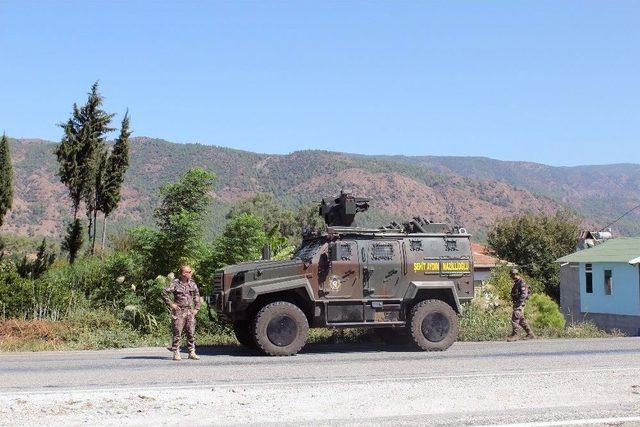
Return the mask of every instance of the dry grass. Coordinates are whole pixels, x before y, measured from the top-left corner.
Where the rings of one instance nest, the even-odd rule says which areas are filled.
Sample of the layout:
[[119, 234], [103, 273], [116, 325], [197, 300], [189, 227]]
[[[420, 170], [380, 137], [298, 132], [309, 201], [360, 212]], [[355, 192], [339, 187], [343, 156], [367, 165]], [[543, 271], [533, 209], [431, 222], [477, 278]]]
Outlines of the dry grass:
[[14, 319], [10, 319], [0, 323], [0, 351], [21, 351], [56, 350], [65, 347], [69, 337], [73, 334], [73, 326], [68, 322], [60, 321], [36, 320], [30, 321]]

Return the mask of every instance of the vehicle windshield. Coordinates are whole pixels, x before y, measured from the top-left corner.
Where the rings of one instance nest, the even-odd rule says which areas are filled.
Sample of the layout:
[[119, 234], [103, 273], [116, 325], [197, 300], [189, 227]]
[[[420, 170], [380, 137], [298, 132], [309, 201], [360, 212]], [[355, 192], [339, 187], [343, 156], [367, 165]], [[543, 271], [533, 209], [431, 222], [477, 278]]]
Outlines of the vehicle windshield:
[[291, 259], [298, 259], [304, 261], [310, 261], [313, 257], [318, 251], [320, 249], [324, 242], [322, 239], [313, 240], [313, 241], [304, 242], [300, 248], [296, 252]]

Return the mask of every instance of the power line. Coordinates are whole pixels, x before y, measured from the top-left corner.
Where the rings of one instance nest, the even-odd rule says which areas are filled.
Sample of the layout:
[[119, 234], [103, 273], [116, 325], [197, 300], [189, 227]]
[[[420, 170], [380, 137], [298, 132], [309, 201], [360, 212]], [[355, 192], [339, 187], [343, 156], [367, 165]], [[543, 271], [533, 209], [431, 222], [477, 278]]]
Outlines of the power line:
[[629, 210], [615, 220], [604, 227], [600, 230], [599, 231], [599, 232], [603, 231], [608, 228], [615, 223], [621, 219], [625, 216], [637, 209], [640, 208], [640, 204], [638, 204], [638, 205]]

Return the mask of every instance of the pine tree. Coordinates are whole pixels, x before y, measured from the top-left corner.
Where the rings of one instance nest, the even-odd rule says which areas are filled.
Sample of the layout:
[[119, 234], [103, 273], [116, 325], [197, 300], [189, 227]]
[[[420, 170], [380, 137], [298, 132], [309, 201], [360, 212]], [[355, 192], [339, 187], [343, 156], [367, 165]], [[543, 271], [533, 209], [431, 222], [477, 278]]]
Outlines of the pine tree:
[[12, 166], [8, 140], [8, 139], [4, 133], [0, 142], [0, 227], [3, 223], [3, 219], [12, 206], [13, 196], [13, 179]]
[[127, 111], [122, 121], [120, 134], [116, 141], [112, 151], [106, 162], [103, 185], [98, 193], [100, 195], [99, 206], [104, 215], [101, 249], [104, 250], [107, 224], [107, 218], [117, 207], [120, 201], [122, 184], [124, 180], [124, 176], [129, 165], [129, 138], [131, 134], [130, 128], [130, 119]]

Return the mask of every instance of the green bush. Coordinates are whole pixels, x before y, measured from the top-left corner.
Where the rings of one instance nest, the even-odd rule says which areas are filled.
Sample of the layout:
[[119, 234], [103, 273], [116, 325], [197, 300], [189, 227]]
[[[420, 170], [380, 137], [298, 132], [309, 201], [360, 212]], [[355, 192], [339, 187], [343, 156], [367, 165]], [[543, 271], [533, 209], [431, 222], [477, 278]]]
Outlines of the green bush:
[[135, 289], [136, 283], [140, 282], [143, 275], [142, 259], [136, 252], [128, 253], [117, 252], [108, 257], [102, 267], [102, 273], [100, 274], [101, 282], [95, 286], [92, 295], [92, 299], [110, 304], [115, 307], [122, 305], [127, 295]]
[[36, 280], [25, 279], [19, 275], [13, 262], [5, 261], [0, 264], [0, 314], [2, 318], [37, 319], [45, 319], [58, 320], [67, 316], [70, 310], [78, 300], [80, 294], [64, 284], [50, 278], [47, 274]]
[[500, 305], [495, 307], [486, 307], [478, 298], [469, 303], [464, 305], [463, 311], [460, 317], [460, 330], [459, 339], [462, 341], [480, 341], [503, 340], [511, 330], [511, 322], [510, 324], [511, 313], [510, 309], [504, 305]]
[[29, 281], [23, 278], [19, 275], [13, 262], [4, 259], [0, 264], [0, 312], [3, 318], [25, 318], [28, 311], [28, 307], [30, 303], [29, 295], [26, 291], [29, 286]]
[[534, 330], [545, 329], [563, 329], [565, 325], [565, 319], [561, 312], [557, 303], [547, 295], [541, 294], [534, 294], [528, 300], [525, 307], [525, 316]]
[[65, 286], [70, 289], [82, 292], [88, 299], [96, 289], [102, 286], [104, 279], [104, 273], [103, 262], [99, 259], [86, 257], [84, 258], [78, 258], [73, 265], [66, 264], [56, 268], [55, 267], [46, 272], [44, 277], [51, 281], [57, 282], [61, 286]]

